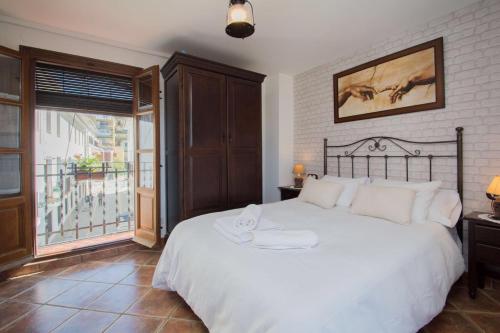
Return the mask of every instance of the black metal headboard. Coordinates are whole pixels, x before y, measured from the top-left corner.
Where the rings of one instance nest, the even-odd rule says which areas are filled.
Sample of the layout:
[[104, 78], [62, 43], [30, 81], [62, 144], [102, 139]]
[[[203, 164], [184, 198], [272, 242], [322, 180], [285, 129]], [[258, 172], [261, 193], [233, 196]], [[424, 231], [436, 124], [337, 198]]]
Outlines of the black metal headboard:
[[[387, 180], [388, 174], [388, 159], [400, 159], [405, 162], [406, 178], [407, 182], [409, 179], [409, 159], [428, 159], [429, 167], [429, 181], [432, 181], [432, 172], [433, 160], [440, 158], [451, 159], [456, 159], [457, 173], [457, 190], [461, 200], [463, 203], [463, 127], [456, 127], [456, 138], [452, 140], [434, 141], [412, 141], [399, 138], [384, 136], [377, 136], [365, 138], [348, 144], [340, 145], [328, 145], [328, 138], [324, 138], [323, 152], [324, 156], [323, 172], [325, 176], [328, 172], [328, 159], [332, 158], [337, 160], [337, 173], [340, 178], [341, 174], [341, 159], [351, 159], [351, 177], [355, 178], [355, 159], [366, 159], [366, 175], [370, 178], [370, 159], [383, 159], [385, 168], [385, 177]], [[456, 145], [456, 154], [422, 154], [422, 149], [413, 149], [405, 148], [405, 144], [428, 146], [435, 145]], [[356, 152], [366, 145], [370, 152], [379, 152], [384, 153], [387, 149], [387, 144], [391, 144], [397, 151], [393, 154], [360, 154], [356, 155]], [[460, 239], [463, 240], [463, 222], [461, 216], [459, 221], [456, 226]], [[330, 153], [334, 148], [338, 149], [342, 148], [346, 150], [342, 154], [332, 155]]]

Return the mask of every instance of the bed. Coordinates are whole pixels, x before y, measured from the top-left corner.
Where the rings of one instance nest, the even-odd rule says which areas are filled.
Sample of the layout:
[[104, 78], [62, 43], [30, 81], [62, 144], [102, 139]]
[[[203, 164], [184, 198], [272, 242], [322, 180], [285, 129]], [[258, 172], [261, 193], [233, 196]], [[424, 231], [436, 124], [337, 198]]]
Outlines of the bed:
[[[436, 223], [401, 225], [376, 218], [351, 214], [348, 208], [323, 209], [295, 199], [262, 205], [264, 217], [283, 224], [288, 229], [308, 229], [317, 233], [321, 242], [314, 249], [281, 251], [259, 249], [244, 245], [237, 245], [223, 238], [212, 226], [217, 217], [238, 214], [239, 209], [199, 216], [180, 223], [172, 232], [160, 259], [153, 278], [153, 287], [176, 291], [190, 306], [212, 332], [416, 332], [443, 309], [449, 289], [464, 271], [464, 262], [461, 252], [461, 221], [455, 230]], [[328, 171], [327, 159], [332, 158], [347, 158], [353, 161], [353, 177], [355, 155], [359, 145], [369, 144], [373, 150], [385, 150], [382, 140], [399, 143], [396, 138], [378, 137], [353, 142], [354, 149], [341, 155], [329, 155], [328, 149], [347, 146], [329, 146], [326, 139], [324, 145], [324, 174]], [[432, 144], [456, 144], [458, 153], [427, 156], [432, 180], [432, 161], [438, 158], [455, 158], [457, 162], [457, 188], [461, 195], [461, 129], [454, 140], [432, 142]], [[401, 157], [404, 161], [421, 155], [418, 151], [408, 151]], [[375, 156], [361, 155], [369, 160]]]

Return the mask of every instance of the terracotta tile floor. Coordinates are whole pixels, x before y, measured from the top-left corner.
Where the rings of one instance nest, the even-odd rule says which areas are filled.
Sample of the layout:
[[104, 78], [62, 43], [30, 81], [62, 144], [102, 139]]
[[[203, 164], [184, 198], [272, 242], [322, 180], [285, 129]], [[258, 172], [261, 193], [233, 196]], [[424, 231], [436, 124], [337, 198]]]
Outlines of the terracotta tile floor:
[[[42, 274], [23, 277], [0, 283], [0, 332], [66, 332], [77, 333], [106, 332], [125, 333], [129, 332], [184, 333], [198, 333], [207, 332], [206, 328], [185, 302], [175, 293], [151, 288], [151, 280], [160, 252], [147, 250], [136, 250], [123, 255], [85, 262], [62, 270], [60, 269]], [[475, 301], [469, 298], [465, 281], [461, 279], [451, 290], [446, 307], [431, 323], [420, 331], [424, 333], [500, 333], [500, 280], [487, 280], [485, 289], [479, 291]]]
[[18, 278], [0, 283], [0, 332], [38, 332], [68, 332], [72, 333], [113, 332], [117, 333], [164, 332], [195, 333], [208, 331], [199, 319], [176, 293], [151, 288], [152, 276], [160, 255], [160, 251], [136, 250], [123, 255], [88, 261], [66, 268]]

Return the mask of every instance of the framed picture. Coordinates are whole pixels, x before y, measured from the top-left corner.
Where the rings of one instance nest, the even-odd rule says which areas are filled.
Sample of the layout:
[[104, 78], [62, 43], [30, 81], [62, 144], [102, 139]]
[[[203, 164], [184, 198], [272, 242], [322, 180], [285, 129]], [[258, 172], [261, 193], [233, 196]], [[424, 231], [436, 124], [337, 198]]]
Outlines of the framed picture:
[[351, 69], [333, 75], [334, 105], [334, 122], [338, 123], [400, 114], [441, 108], [445, 107], [444, 83], [443, 47], [443, 38], [439, 38], [369, 62]]

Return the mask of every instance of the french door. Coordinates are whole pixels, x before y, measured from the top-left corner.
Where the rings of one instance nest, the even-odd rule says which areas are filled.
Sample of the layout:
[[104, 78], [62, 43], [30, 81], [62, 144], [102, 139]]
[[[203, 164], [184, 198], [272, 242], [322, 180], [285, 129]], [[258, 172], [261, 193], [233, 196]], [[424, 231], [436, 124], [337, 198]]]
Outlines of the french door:
[[154, 66], [144, 70], [133, 79], [134, 93], [134, 108], [133, 106], [135, 129], [135, 183], [136, 191], [135, 206], [135, 221], [136, 225], [134, 241], [148, 247], [154, 247], [159, 246], [161, 242], [159, 217], [160, 211], [159, 201], [160, 187], [160, 181], [159, 166], [160, 156], [159, 152], [160, 142], [159, 126], [160, 122], [159, 91], [159, 66]]
[[29, 71], [19, 52], [0, 46], [0, 272], [4, 270], [32, 259], [33, 255], [33, 237], [32, 194], [31, 115], [27, 106], [29, 94], [26, 83], [29, 78]]
[[134, 146], [135, 160], [135, 232], [134, 241], [149, 247], [161, 245], [159, 196], [160, 192], [159, 180], [159, 135], [159, 67], [155, 66], [145, 69], [88, 58], [22, 46], [20, 52], [0, 46], [0, 272], [31, 260], [34, 254], [34, 233], [35, 225], [33, 152], [34, 128], [31, 121], [34, 117], [35, 96], [34, 69], [37, 61], [57, 65], [109, 74], [116, 74], [133, 79], [133, 109], [135, 140]]

